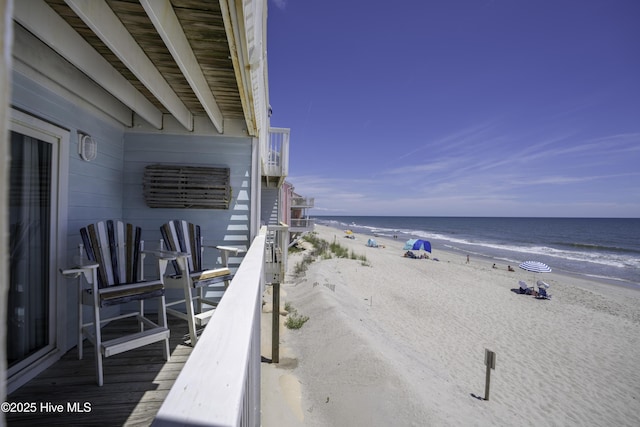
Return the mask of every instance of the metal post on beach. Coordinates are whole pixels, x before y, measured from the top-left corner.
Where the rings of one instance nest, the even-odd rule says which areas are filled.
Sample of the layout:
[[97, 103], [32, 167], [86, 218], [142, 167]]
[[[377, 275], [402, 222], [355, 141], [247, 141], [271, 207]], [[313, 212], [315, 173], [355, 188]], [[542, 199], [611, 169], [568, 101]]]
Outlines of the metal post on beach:
[[485, 349], [485, 356], [486, 374], [485, 393], [484, 400], [489, 401], [490, 383], [490, 378], [491, 370], [495, 368], [495, 363], [496, 357], [495, 352], [491, 351], [492, 350]]

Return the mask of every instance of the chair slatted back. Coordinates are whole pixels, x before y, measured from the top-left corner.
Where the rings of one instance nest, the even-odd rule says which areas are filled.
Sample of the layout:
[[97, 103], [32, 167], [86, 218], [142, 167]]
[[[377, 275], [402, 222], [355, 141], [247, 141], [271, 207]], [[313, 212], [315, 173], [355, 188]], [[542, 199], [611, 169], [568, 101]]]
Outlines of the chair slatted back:
[[140, 263], [141, 239], [141, 228], [121, 221], [108, 220], [89, 225], [80, 230], [81, 236], [88, 259], [99, 264], [98, 273], [98, 284], [100, 288], [128, 283], [135, 283], [141, 281], [139, 267]]
[[[202, 264], [203, 252], [201, 229], [200, 226], [188, 222], [183, 220], [172, 220], [162, 226], [161, 229], [162, 236], [168, 247], [168, 250], [188, 253], [192, 256], [188, 258], [189, 268], [190, 272], [203, 270]], [[178, 275], [180, 272], [177, 261], [173, 261], [174, 269]]]

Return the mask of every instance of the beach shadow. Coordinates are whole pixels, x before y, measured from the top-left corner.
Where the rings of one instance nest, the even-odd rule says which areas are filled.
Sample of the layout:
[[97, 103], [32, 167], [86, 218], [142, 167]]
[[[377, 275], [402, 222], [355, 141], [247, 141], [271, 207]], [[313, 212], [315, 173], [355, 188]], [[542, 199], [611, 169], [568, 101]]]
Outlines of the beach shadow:
[[470, 396], [478, 400], [482, 400], [482, 401], [486, 400], [484, 398], [479, 396], [474, 393], [470, 393]]
[[511, 291], [512, 292], [519, 295], [532, 295], [532, 293], [525, 293], [521, 292], [520, 288], [512, 288]]

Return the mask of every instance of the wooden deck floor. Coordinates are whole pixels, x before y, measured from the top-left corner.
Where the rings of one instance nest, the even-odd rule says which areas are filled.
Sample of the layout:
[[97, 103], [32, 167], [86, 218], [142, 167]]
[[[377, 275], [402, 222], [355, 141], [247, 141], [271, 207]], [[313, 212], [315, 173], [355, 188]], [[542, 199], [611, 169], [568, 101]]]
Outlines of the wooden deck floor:
[[[83, 361], [77, 359], [77, 348], [73, 348], [55, 364], [25, 385], [8, 396], [7, 402], [35, 402], [37, 409], [35, 413], [5, 413], [7, 426], [36, 425], [47, 425], [146, 426], [150, 425], [192, 350], [190, 346], [184, 344], [187, 331], [186, 322], [170, 319], [171, 336], [170, 343], [171, 356], [168, 362], [163, 359], [161, 343], [153, 344], [104, 359], [104, 387], [98, 387], [96, 383], [94, 351], [93, 346], [85, 341]], [[62, 412], [49, 412], [40, 406], [48, 404], [62, 405]], [[67, 406], [76, 404], [81, 410], [90, 409], [85, 412], [73, 411]]]

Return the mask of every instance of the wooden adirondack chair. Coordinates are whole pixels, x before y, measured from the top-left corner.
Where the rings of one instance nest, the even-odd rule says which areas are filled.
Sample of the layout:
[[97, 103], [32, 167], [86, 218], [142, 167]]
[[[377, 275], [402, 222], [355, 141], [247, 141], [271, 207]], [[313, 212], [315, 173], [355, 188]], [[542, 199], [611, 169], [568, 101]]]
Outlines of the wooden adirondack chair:
[[[233, 276], [228, 266], [229, 253], [239, 254], [243, 249], [225, 246], [208, 246], [203, 244], [200, 226], [181, 220], [173, 220], [161, 226], [161, 233], [168, 250], [178, 253], [176, 260], [172, 262], [176, 273], [165, 277], [165, 284], [167, 288], [181, 288], [184, 292], [184, 299], [167, 303], [167, 313], [187, 321], [189, 326], [190, 345], [195, 346], [198, 339], [197, 331], [206, 325], [220, 299], [207, 298], [206, 291], [218, 291], [222, 293], [228, 286]], [[222, 264], [220, 268], [208, 269], [203, 266], [204, 248], [214, 248], [220, 251]], [[178, 310], [172, 307], [184, 305], [184, 310]], [[210, 307], [202, 307], [206, 304]]]
[[[78, 310], [78, 347], [79, 359], [83, 358], [83, 338], [88, 338], [96, 350], [96, 372], [98, 385], [103, 386], [102, 357], [106, 357], [164, 340], [163, 351], [165, 360], [169, 360], [169, 338], [170, 332], [167, 325], [163, 278], [168, 261], [175, 260], [175, 254], [159, 251], [143, 251], [144, 243], [141, 239], [141, 229], [122, 222], [109, 220], [90, 225], [80, 230], [83, 243], [80, 247], [80, 254], [75, 267], [61, 272], [68, 277], [79, 277]], [[128, 317], [136, 317], [139, 325], [139, 331], [106, 341], [102, 339], [102, 328], [106, 323]], [[143, 262], [146, 253], [151, 253], [158, 257], [158, 279], [148, 281], [144, 281]], [[105, 308], [120, 305], [138, 300], [138, 310], [130, 313], [119, 313], [114, 316], [106, 316], [103, 312]], [[158, 299], [158, 322], [153, 322], [145, 315], [144, 301], [150, 299]], [[90, 306], [92, 310], [92, 320], [88, 323], [83, 323], [83, 306]], [[84, 286], [80, 276], [84, 276], [88, 286]]]

